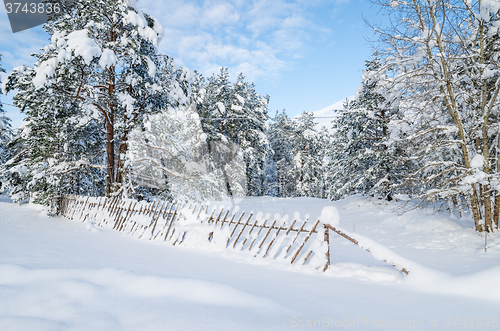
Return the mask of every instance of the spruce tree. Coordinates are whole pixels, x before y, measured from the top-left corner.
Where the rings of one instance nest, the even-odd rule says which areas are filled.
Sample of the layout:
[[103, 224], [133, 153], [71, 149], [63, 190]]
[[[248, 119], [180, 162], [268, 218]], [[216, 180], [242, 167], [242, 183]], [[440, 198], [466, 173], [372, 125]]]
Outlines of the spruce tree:
[[266, 164], [266, 194], [279, 197], [290, 197], [295, 195], [295, 182], [293, 160], [296, 137], [296, 123], [289, 118], [284, 108], [281, 112], [277, 111], [275, 116], [269, 125], [268, 132], [268, 137], [272, 153], [268, 158]]
[[330, 196], [335, 199], [358, 193], [382, 196], [386, 200], [393, 200], [393, 185], [397, 182], [399, 169], [404, 162], [401, 149], [394, 143], [391, 134], [390, 122], [397, 119], [398, 113], [385, 98], [381, 89], [380, 83], [385, 77], [385, 72], [382, 68], [376, 54], [374, 59], [367, 61], [362, 84], [359, 89], [355, 100], [347, 101], [334, 122], [335, 131], [332, 138], [332, 148], [330, 152], [329, 178], [330, 184]]
[[294, 158], [295, 196], [318, 197], [318, 187], [321, 186], [320, 173], [322, 167], [321, 158], [319, 151], [319, 146], [317, 142], [317, 133], [315, 128], [316, 124], [313, 113], [303, 112], [297, 119], [297, 124], [295, 137], [296, 137], [293, 150]]
[[317, 162], [316, 171], [317, 176], [315, 188], [316, 192], [314, 196], [325, 199], [328, 198], [329, 187], [328, 174], [328, 166], [330, 163], [329, 151], [331, 147], [331, 135], [328, 129], [324, 125], [319, 131], [315, 137], [316, 145], [316, 151], [317, 155], [316, 158]]

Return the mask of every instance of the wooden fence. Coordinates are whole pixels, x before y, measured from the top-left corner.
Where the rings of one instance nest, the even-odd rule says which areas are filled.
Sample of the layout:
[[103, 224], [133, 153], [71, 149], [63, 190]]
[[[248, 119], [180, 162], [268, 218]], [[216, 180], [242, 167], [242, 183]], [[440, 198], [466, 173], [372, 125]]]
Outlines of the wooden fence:
[[[84, 197], [71, 195], [61, 197], [59, 203], [59, 213], [72, 220], [92, 222], [95, 226], [111, 228], [145, 239], [169, 241], [174, 245], [183, 245], [197, 247], [213, 244], [219, 247], [247, 253], [255, 257], [270, 258], [292, 264], [302, 264], [326, 271], [330, 264], [330, 230], [358, 245], [357, 241], [331, 225], [323, 224], [318, 220], [314, 222], [295, 220], [291, 222], [285, 219], [280, 220], [256, 219], [253, 214], [235, 213], [223, 208], [208, 210], [208, 205], [181, 205], [165, 201], [141, 202], [129, 199]], [[407, 275], [407, 269], [393, 265]]]

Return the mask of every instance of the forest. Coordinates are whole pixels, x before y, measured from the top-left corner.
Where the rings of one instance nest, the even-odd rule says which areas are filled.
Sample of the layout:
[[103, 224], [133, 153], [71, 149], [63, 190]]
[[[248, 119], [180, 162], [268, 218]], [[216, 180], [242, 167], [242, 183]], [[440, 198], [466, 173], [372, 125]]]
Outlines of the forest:
[[497, 231], [500, 212], [500, 120], [498, 95], [500, 88], [500, 2], [493, 1], [424, 0], [420, 1], [374, 0], [374, 5], [390, 18], [391, 25], [373, 27], [378, 39], [372, 43], [374, 56], [368, 59], [354, 100], [346, 100], [329, 127], [318, 127], [314, 113], [305, 111], [292, 119], [284, 110], [268, 110], [269, 95], [260, 96], [242, 72], [233, 83], [226, 67], [208, 78], [192, 68], [178, 67], [172, 57], [157, 51], [164, 30], [155, 18], [137, 9], [127, 1], [83, 0], [69, 4], [65, 14], [49, 20], [44, 26], [51, 38], [48, 45], [35, 54], [36, 65], [15, 68], [2, 83], [2, 93], [14, 93], [14, 105], [26, 116], [22, 127], [13, 129], [4, 111], [0, 107], [1, 189], [9, 192], [15, 202], [30, 199], [55, 210], [57, 198], [67, 194], [148, 199], [156, 197], [178, 201], [205, 201], [247, 196], [310, 197], [336, 200], [358, 194], [389, 200], [408, 200], [410, 208], [429, 205], [459, 213], [470, 213], [477, 232]]

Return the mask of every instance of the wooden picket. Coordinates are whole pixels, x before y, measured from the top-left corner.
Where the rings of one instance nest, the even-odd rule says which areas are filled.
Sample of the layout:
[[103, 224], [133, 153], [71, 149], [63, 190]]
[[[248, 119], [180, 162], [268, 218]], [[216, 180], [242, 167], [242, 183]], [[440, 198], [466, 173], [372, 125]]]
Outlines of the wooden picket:
[[[231, 214], [229, 209], [212, 210], [208, 217], [208, 206], [190, 204], [187, 208], [179, 204], [162, 201], [149, 202], [100, 197], [94, 198], [71, 195], [59, 198], [59, 213], [70, 220], [93, 221], [95, 225], [103, 227], [110, 227], [115, 230], [150, 240], [158, 240], [169, 241], [174, 245], [182, 244], [189, 230], [183, 228], [180, 221], [196, 216], [196, 221], [201, 225], [205, 224], [214, 229], [205, 240], [214, 241], [214, 232], [229, 233], [225, 239], [226, 248], [249, 253], [256, 257], [276, 259], [278, 256], [283, 260], [295, 265], [300, 259], [302, 265], [307, 265], [313, 255], [318, 253], [308, 243], [315, 233], [315, 240], [327, 243], [328, 250], [324, 256], [325, 265], [320, 268], [325, 272], [330, 264], [330, 247], [329, 242], [330, 230], [357, 245], [357, 241], [330, 225], [323, 224], [318, 220], [314, 224], [294, 219], [291, 223], [265, 219], [252, 221], [253, 213], [244, 219], [245, 212]], [[394, 266], [407, 275], [409, 270]]]

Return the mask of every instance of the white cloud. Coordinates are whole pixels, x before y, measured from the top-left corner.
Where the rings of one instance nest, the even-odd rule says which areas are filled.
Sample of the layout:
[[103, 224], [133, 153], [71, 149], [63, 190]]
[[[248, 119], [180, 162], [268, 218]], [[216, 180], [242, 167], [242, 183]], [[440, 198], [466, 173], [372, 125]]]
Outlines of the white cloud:
[[212, 6], [205, 6], [201, 22], [201, 26], [210, 26], [227, 25], [237, 23], [240, 17], [234, 6], [228, 3], [223, 3]]
[[[191, 4], [182, 4], [176, 8], [174, 3], [174, 10], [168, 10], [165, 12], [161, 11], [159, 12], [151, 12], [150, 15], [160, 16], [164, 13], [165, 18], [168, 19], [168, 25], [180, 27], [186, 27], [195, 26], [199, 22], [199, 18], [201, 14], [201, 8]], [[157, 2], [161, 6], [162, 2]]]
[[[271, 80], [280, 76], [284, 71], [292, 67], [295, 60], [302, 57], [307, 50], [307, 40], [328, 33], [328, 29], [318, 26], [308, 15], [308, 9], [322, 3], [332, 3], [328, 0], [272, 0], [167, 0], [163, 1], [149, 0], [137, 1], [137, 7], [157, 18], [165, 30], [165, 35], [160, 45], [160, 51], [174, 57], [179, 65], [184, 65], [202, 72], [206, 75], [219, 71], [220, 66], [228, 66], [234, 78], [241, 69], [249, 80], [263, 78]], [[29, 54], [37, 51], [48, 43], [48, 38], [41, 27], [14, 34], [11, 33], [5, 9], [1, 5], [0, 14], [6, 19], [0, 19], [0, 41], [2, 48], [4, 66], [10, 68], [23, 64], [32, 65], [34, 60]]]
[[4, 6], [0, 4], [0, 54], [2, 54], [2, 65], [5, 69], [10, 70], [15, 67], [19, 66], [23, 64], [32, 65], [37, 60], [29, 54], [37, 52], [48, 43], [48, 36], [44, 31], [42, 27], [38, 27], [13, 34], [11, 29], [6, 11]]
[[214, 0], [210, 1], [178, 0], [158, 1], [144, 0], [137, 3], [140, 8], [156, 17], [165, 28], [165, 36], [160, 46], [161, 51], [174, 57], [178, 63], [200, 71], [207, 75], [218, 72], [221, 66], [229, 67], [232, 77], [242, 70], [249, 80], [254, 80], [259, 78], [272, 79], [279, 77], [284, 71], [292, 66], [295, 59], [302, 57], [307, 50], [307, 41], [329, 32], [326, 28], [319, 26], [308, 17], [308, 8], [326, 2], [322, 0], [313, 1], [257, 0]]
[[[13, 34], [12, 32], [4, 5], [0, 5], [0, 54], [2, 54], [2, 60], [1, 65], [8, 72], [1, 75], [1, 81], [3, 81], [13, 68], [23, 65], [32, 66], [36, 62], [36, 58], [32, 57], [30, 53], [38, 53], [40, 49], [49, 43], [48, 36], [44, 31], [42, 27], [38, 27]], [[14, 94], [10, 93], [6, 96], [2, 94], [0, 101], [4, 103], [4, 109], [9, 117], [12, 121], [11, 125], [15, 128], [20, 126], [25, 115], [19, 113], [16, 107], [10, 106], [13, 102], [12, 98]]]

